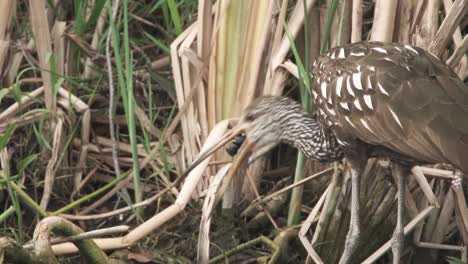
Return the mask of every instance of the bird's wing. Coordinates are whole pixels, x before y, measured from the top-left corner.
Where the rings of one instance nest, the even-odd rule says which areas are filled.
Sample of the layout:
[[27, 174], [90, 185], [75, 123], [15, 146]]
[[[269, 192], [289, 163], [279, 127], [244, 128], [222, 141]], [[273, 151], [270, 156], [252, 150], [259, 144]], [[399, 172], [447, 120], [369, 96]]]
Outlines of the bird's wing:
[[468, 171], [468, 89], [452, 70], [430, 53], [421, 49], [406, 45], [375, 43], [358, 43], [331, 50], [328, 55], [319, 58], [312, 72], [315, 78], [313, 84], [313, 96], [318, 115], [345, 145], [347, 141], [358, 139], [373, 145], [381, 145], [397, 152], [422, 161], [451, 163], [464, 171]]

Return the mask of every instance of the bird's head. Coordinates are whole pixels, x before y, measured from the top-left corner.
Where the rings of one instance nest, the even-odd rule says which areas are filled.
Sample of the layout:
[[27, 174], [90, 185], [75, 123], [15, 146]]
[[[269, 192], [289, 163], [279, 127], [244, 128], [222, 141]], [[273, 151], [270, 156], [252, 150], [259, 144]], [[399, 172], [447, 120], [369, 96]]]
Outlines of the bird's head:
[[[306, 157], [322, 161], [328, 161], [340, 159], [342, 157], [342, 153], [333, 135], [325, 131], [318, 121], [309, 113], [303, 110], [302, 106], [295, 101], [286, 97], [278, 96], [262, 96], [253, 101], [244, 111], [239, 120], [238, 124], [229, 131], [212, 147], [200, 154], [198, 158], [189, 166], [181, 178], [185, 177], [192, 170], [213, 153], [228, 143], [233, 141], [236, 142], [236, 147], [240, 146], [239, 152], [236, 156], [237, 162], [233, 162], [239, 166], [246, 158], [250, 164], [259, 157], [265, 154], [280, 143], [286, 143], [292, 145], [300, 150]], [[235, 139], [241, 135], [243, 137], [239, 140]]]
[[241, 144], [250, 146], [250, 151], [249, 164], [257, 158], [265, 154], [280, 143], [286, 143], [294, 146], [304, 153], [306, 157], [321, 160], [321, 157], [316, 155], [318, 150], [324, 145], [323, 140], [321, 137], [322, 129], [320, 125], [312, 115], [304, 110], [299, 103], [289, 98], [281, 96], [262, 96], [253, 101], [244, 111], [241, 116], [237, 125], [230, 130], [214, 147], [199, 156], [196, 162], [204, 159], [215, 151], [242, 134], [245, 139]]
[[313, 133], [312, 128], [301, 124], [314, 120], [309, 113], [305, 112], [300, 104], [290, 98], [279, 96], [262, 96], [253, 101], [245, 110], [241, 116], [238, 126], [243, 132], [247, 141], [255, 145], [253, 151], [252, 160], [266, 153], [280, 143], [286, 143], [294, 145], [297, 140], [301, 139], [302, 135]]

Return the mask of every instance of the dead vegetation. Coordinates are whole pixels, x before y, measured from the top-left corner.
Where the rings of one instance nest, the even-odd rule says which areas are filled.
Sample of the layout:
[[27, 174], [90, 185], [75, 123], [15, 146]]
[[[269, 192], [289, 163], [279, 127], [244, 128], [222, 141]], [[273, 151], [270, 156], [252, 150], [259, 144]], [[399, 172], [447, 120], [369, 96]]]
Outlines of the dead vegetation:
[[[344, 166], [322, 164], [291, 158], [296, 153], [284, 146], [247, 168], [221, 151], [199, 165], [182, 181], [181, 175], [204, 150], [216, 143], [250, 102], [261, 94], [288, 94], [299, 99], [310, 109], [308, 70], [313, 60], [330, 47], [363, 40], [402, 42], [424, 47], [447, 62], [462, 79], [467, 78], [466, 33], [468, 0], [344, 0], [312, 1], [264, 0], [256, 1], [240, 0], [200, 1], [184, 0], [136, 1], [130, 0], [30, 1], [2, 0], [0, 4], [0, 73], [3, 87], [0, 91], [0, 146], [3, 237], [0, 248], [8, 261], [15, 263], [74, 263], [77, 258], [63, 255], [77, 252], [89, 263], [127, 262], [182, 263], [198, 262], [264, 263], [301, 263], [308, 261], [334, 263], [339, 259], [349, 220], [349, 177]], [[436, 168], [414, 168], [406, 203], [410, 215], [406, 228], [408, 235], [405, 257], [408, 263], [444, 263], [449, 255], [467, 262], [468, 218], [463, 189], [451, 190], [449, 180], [454, 176], [441, 165]], [[395, 224], [396, 188], [385, 162], [371, 160], [362, 179], [363, 237], [355, 262], [387, 263], [388, 240]], [[50, 239], [50, 230], [63, 237]], [[114, 253], [112, 260], [99, 249]]]

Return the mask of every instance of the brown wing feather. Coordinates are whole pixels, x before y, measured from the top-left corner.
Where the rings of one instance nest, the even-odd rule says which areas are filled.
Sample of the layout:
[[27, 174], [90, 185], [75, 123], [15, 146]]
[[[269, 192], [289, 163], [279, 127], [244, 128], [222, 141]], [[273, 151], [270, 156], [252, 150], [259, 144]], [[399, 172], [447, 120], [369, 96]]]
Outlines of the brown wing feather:
[[419, 48], [405, 45], [382, 43], [357, 43], [331, 50], [326, 56], [319, 58], [312, 72], [315, 78], [313, 84], [314, 102], [318, 110], [318, 115], [330, 128], [344, 145], [357, 139], [373, 145], [382, 145], [398, 153], [426, 162], [441, 162], [450, 163], [468, 173], [468, 89], [452, 70], [431, 54]]

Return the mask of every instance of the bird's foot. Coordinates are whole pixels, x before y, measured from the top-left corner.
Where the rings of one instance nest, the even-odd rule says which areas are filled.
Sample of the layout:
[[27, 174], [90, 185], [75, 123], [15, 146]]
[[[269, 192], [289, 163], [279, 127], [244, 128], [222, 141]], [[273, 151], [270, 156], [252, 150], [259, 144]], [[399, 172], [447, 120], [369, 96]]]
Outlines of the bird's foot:
[[393, 264], [399, 264], [402, 255], [404, 243], [404, 231], [402, 226], [396, 228], [392, 238], [392, 244], [391, 242], [393, 259]]

